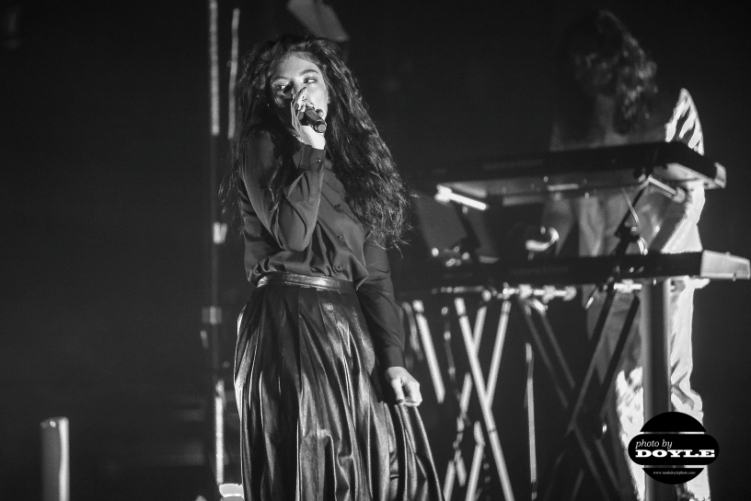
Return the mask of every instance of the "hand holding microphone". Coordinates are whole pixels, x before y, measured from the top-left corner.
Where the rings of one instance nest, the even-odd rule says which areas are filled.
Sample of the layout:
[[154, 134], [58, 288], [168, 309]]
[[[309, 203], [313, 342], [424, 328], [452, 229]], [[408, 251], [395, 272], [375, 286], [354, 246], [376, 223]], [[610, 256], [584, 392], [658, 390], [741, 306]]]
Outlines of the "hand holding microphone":
[[291, 102], [291, 113], [292, 127], [299, 140], [305, 144], [308, 144], [317, 149], [324, 149], [326, 142], [323, 133], [326, 129], [326, 123], [317, 111], [313, 103], [307, 100], [307, 88], [303, 87], [298, 93]]
[[305, 109], [301, 111], [302, 116], [299, 117], [301, 125], [309, 125], [315, 131], [322, 134], [326, 131], [327, 125], [326, 123], [320, 115], [322, 113], [320, 110], [316, 110], [313, 106], [304, 105]]

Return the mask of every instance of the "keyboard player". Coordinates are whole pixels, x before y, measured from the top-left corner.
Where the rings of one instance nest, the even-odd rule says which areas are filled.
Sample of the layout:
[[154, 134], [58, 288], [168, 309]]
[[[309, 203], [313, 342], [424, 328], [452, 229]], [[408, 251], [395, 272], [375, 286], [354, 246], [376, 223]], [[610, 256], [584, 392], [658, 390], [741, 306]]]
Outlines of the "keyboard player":
[[[565, 30], [558, 54], [557, 112], [550, 143], [551, 150], [591, 148], [657, 141], [682, 141], [703, 155], [702, 130], [694, 103], [685, 88], [674, 94], [658, 89], [655, 79], [657, 67], [618, 18], [608, 11], [598, 11], [576, 21]], [[628, 196], [633, 197], [633, 192], [614, 191], [575, 199], [551, 199], [545, 206], [542, 223], [549, 240], [527, 241], [527, 249], [541, 251], [553, 246], [559, 252], [573, 227], [578, 227], [580, 256], [598, 256], [612, 253], [618, 241], [614, 234], [629, 208]], [[651, 244], [666, 253], [702, 250], [697, 225], [704, 203], [704, 188], [700, 185], [684, 187], [680, 199], [672, 199], [663, 193], [650, 188], [635, 207], [643, 245], [631, 244], [627, 252], [637, 252]], [[620, 487], [625, 499], [645, 499], [644, 471], [625, 455], [627, 444], [643, 425], [643, 392], [640, 362], [640, 337], [633, 334], [631, 345], [626, 348], [616, 380], [614, 397], [608, 405], [609, 421], [616, 421], [626, 463], [630, 472]], [[701, 422], [703, 417], [701, 397], [691, 389], [692, 355], [691, 338], [694, 290], [704, 284], [693, 279], [681, 278], [672, 282], [670, 351], [673, 410], [688, 414]], [[618, 293], [604, 331], [606, 348], [612, 352], [631, 301], [630, 295]], [[701, 475], [679, 489], [679, 499], [709, 500], [709, 487], [706, 468]], [[591, 333], [606, 294], [585, 289], [582, 297], [594, 299], [587, 312], [588, 327]], [[610, 356], [598, 361], [598, 370], [603, 376]]]

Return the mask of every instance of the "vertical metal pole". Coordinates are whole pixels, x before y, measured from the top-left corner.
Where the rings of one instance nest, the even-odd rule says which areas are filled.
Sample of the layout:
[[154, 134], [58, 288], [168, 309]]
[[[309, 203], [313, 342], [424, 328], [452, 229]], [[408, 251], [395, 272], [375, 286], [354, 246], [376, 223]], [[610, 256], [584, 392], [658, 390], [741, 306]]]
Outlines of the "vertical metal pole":
[[535, 411], [534, 402], [534, 388], [533, 384], [534, 368], [534, 355], [531, 344], [528, 341], [525, 345], [526, 365], [527, 372], [526, 375], [526, 385], [525, 392], [527, 407], [528, 439], [529, 455], [530, 483], [531, 492], [530, 497], [531, 501], [537, 500], [537, 468], [536, 445]]
[[64, 417], [46, 419], [41, 424], [43, 501], [70, 501], [70, 485], [69, 481], [70, 473], [69, 450], [69, 420]]
[[225, 459], [224, 436], [224, 415], [226, 400], [224, 381], [221, 377], [217, 377], [216, 381], [214, 399], [214, 435], [215, 447], [214, 451], [215, 455], [215, 476], [217, 484], [220, 485], [224, 483], [224, 465]]
[[444, 401], [445, 395], [445, 387], [441, 373], [435, 349], [427, 320], [424, 313], [424, 306], [422, 300], [414, 300], [412, 310], [414, 313], [416, 322], [422, 345], [426, 358], [437, 401], [440, 405]]
[[224, 385], [221, 374], [221, 351], [220, 340], [222, 313], [219, 304], [219, 246], [223, 243], [227, 228], [219, 221], [218, 181], [218, 158], [220, 131], [220, 107], [218, 37], [218, 17], [219, 13], [218, 0], [208, 0], [209, 40], [209, 86], [210, 108], [210, 136], [208, 170], [209, 198], [209, 218], [211, 225], [209, 251], [209, 274], [208, 278], [209, 306], [204, 311], [204, 323], [208, 324], [209, 338], [209, 347], [211, 354], [213, 419], [214, 437], [214, 474], [217, 485], [224, 482], [224, 438], [223, 434], [224, 416]]
[[482, 467], [482, 462], [484, 454], [485, 442], [480, 422], [476, 421], [474, 427], [475, 448], [474, 450], [472, 464], [470, 471], [469, 479], [467, 483], [467, 489], [465, 495], [465, 501], [475, 501], [480, 472]]
[[[646, 282], [642, 289], [642, 350], [644, 373], [644, 421], [670, 410], [670, 397], [671, 393], [669, 351], [670, 319], [669, 313], [670, 299], [670, 280], [659, 280]], [[674, 489], [672, 485], [658, 482], [646, 475], [646, 501], [670, 501], [674, 499]]]
[[[219, 119], [219, 90], [218, 45], [218, 0], [209, 0], [210, 23], [209, 38], [210, 68], [210, 89], [211, 129], [209, 159], [209, 213], [212, 226], [211, 231], [209, 289], [210, 293], [210, 304], [212, 308], [218, 308], [219, 292], [218, 282], [219, 278], [219, 260], [218, 245], [224, 240], [221, 225], [218, 220], [218, 189], [217, 172], [220, 128]], [[216, 336], [221, 318], [221, 314], [212, 316], [212, 334]], [[213, 361], [218, 363], [218, 354], [214, 349], [215, 355]]]
[[230, 72], [228, 90], [228, 130], [227, 137], [231, 141], [235, 134], [236, 126], [236, 99], [235, 95], [239, 65], [239, 32], [240, 8], [233, 9], [232, 26], [232, 40], [230, 62]]

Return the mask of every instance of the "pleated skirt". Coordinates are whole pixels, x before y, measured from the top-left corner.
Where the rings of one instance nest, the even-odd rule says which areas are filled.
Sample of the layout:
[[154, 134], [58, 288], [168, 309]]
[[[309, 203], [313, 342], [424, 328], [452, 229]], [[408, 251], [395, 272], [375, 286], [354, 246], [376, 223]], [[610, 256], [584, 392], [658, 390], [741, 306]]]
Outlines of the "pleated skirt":
[[371, 339], [352, 283], [342, 281], [276, 273], [263, 279], [245, 307], [239, 327], [235, 358], [235, 387], [241, 423], [241, 468], [246, 501], [359, 501], [378, 500], [430, 501], [442, 499], [438, 481], [424, 429], [417, 409], [386, 403]]

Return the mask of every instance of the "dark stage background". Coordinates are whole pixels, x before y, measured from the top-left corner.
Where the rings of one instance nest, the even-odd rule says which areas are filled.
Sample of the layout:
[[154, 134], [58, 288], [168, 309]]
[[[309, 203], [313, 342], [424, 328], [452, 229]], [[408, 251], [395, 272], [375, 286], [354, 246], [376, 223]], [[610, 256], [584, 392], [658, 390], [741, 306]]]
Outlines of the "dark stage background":
[[[210, 471], [202, 452], [210, 429], [203, 402], [209, 378], [208, 360], [199, 335], [206, 279], [208, 123], [207, 10], [204, 2], [3, 1], [3, 12], [19, 12], [17, 32], [5, 28], [0, 56], [0, 363], [0, 499], [41, 499], [39, 422], [52, 416], [67, 416], [71, 423], [73, 500], [159, 498], [192, 500], [211, 491]], [[407, 1], [353, 2], [330, 0], [350, 38], [347, 55], [375, 119], [407, 178], [430, 163], [476, 156], [537, 152], [546, 148], [551, 112], [552, 58], [558, 33], [567, 22], [590, 6], [610, 6], [657, 59], [663, 84], [688, 88], [698, 107], [705, 133], [706, 155], [728, 167], [728, 189], [709, 193], [700, 226], [705, 248], [751, 257], [750, 225], [751, 101], [749, 8], [718, 3], [622, 1], [604, 2], [413, 2]], [[715, 501], [747, 500], [751, 472], [749, 418], [751, 331], [748, 283], [714, 283], [696, 294], [694, 386], [704, 398], [707, 431], [719, 441], [720, 455], [710, 469]], [[280, 2], [241, 2], [241, 47], [284, 30], [301, 30]], [[233, 238], [222, 252], [222, 300], [229, 330], [249, 289], [243, 281], [241, 243]], [[228, 59], [229, 3], [221, 3], [222, 63]], [[454, 420], [442, 423], [427, 419], [430, 433], [453, 437]], [[505, 453], [516, 463], [526, 464], [526, 451], [513, 440]], [[524, 468], [515, 467], [514, 485], [524, 485]], [[394, 268], [407, 277], [411, 264], [395, 261]], [[555, 414], [556, 409], [538, 401], [540, 413]]]

